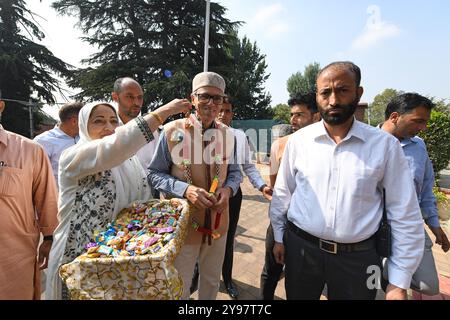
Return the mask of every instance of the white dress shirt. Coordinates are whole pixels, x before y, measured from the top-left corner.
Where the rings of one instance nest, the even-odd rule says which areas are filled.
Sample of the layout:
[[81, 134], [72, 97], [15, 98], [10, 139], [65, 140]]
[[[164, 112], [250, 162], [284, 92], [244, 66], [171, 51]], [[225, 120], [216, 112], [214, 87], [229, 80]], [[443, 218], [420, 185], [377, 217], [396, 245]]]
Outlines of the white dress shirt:
[[412, 275], [415, 271], [423, 254], [423, 223], [413, 181], [408, 164], [398, 140], [389, 134], [355, 120], [349, 132], [340, 144], [336, 144], [328, 134], [322, 121], [304, 128], [291, 135], [287, 143], [278, 174], [270, 209], [270, 217], [274, 232], [276, 242], [281, 243], [287, 220], [316, 237], [341, 243], [356, 243], [371, 237], [378, 229], [382, 216], [382, 189], [386, 188], [386, 205], [388, 218], [392, 231], [392, 254], [388, 261], [389, 278], [391, 283], [404, 289], [409, 288]]
[[236, 139], [236, 155], [237, 163], [244, 172], [247, 177], [248, 177], [254, 188], [259, 190], [265, 183], [256, 167], [251, 160], [251, 153], [246, 134], [241, 130], [229, 127]]
[[64, 132], [57, 126], [52, 129], [44, 132], [32, 139], [42, 145], [48, 156], [50, 160], [56, 184], [58, 184], [59, 160], [62, 152], [66, 149], [76, 144], [79, 140], [79, 136], [73, 137], [69, 136]]

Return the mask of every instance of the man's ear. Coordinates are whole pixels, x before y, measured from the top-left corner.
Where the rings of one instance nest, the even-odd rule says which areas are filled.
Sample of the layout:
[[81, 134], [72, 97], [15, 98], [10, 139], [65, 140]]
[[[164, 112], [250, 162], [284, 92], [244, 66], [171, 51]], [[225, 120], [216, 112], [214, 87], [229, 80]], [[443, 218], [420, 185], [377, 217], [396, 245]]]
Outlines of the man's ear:
[[0, 113], [2, 113], [4, 111], [5, 107], [5, 102], [1, 100], [0, 101]]
[[196, 97], [192, 92], [191, 94], [191, 100], [190, 100], [192, 105], [194, 106], [196, 111], [198, 110], [196, 99]]
[[357, 91], [358, 97], [358, 101], [360, 100], [364, 92], [364, 91], [363, 87], [359, 86], [361, 87], [358, 87]]
[[388, 120], [392, 122], [393, 124], [397, 124], [398, 121], [400, 117], [400, 114], [397, 112], [392, 112], [390, 115]]
[[118, 98], [118, 93], [116, 92], [112, 92], [111, 97], [112, 95], [112, 100], [116, 102], [118, 102], [119, 98], [118, 100], [119, 96]]

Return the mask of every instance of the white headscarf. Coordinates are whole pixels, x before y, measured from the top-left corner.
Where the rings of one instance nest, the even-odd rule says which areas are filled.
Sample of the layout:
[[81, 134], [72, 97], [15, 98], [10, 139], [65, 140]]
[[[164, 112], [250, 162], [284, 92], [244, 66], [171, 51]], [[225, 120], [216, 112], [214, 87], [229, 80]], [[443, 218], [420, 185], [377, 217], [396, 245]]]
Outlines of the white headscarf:
[[[113, 220], [120, 210], [124, 208], [133, 201], [138, 200], [146, 200], [151, 196], [149, 187], [143, 190], [141, 185], [136, 186], [136, 184], [146, 176], [145, 172], [137, 157], [135, 155], [118, 166], [111, 168], [112, 176], [116, 186], [116, 200], [115, 207], [112, 218]], [[88, 121], [93, 109], [99, 105], [106, 105], [111, 107], [118, 119], [117, 112], [112, 103], [98, 101], [96, 102], [88, 103], [80, 110], [79, 117], [79, 132], [80, 140], [75, 147], [79, 147], [88, 142], [93, 141], [89, 135], [88, 130]], [[136, 152], [141, 148], [137, 148]]]
[[[114, 151], [111, 145], [111, 139], [115, 139], [116, 135], [93, 140], [88, 134], [88, 124], [89, 118], [94, 108], [99, 105], [109, 105], [117, 116], [115, 108], [109, 102], [93, 102], [85, 105], [79, 112], [79, 133], [80, 139], [78, 143], [63, 152], [60, 163], [59, 176], [59, 185], [60, 191], [58, 207], [59, 224], [54, 233], [54, 240], [50, 255], [46, 289], [46, 299], [61, 299], [61, 291], [59, 277], [57, 273], [66, 245], [71, 219], [70, 214], [75, 202], [75, 197], [79, 188], [78, 184], [80, 179], [87, 175], [82, 172], [74, 172], [79, 168], [67, 167], [67, 161], [75, 155], [83, 160], [87, 167], [99, 166], [95, 156], [103, 151], [113, 154], [105, 160], [98, 171], [110, 170], [116, 187], [115, 193], [116, 195], [114, 209], [109, 219], [113, 220], [120, 211], [136, 200], [146, 200], [151, 198], [151, 193], [147, 183], [145, 172], [136, 156], [126, 159], [120, 164], [113, 167], [109, 162], [117, 164], [117, 157], [125, 157], [120, 151]], [[130, 147], [134, 148], [135, 143], [135, 153], [141, 148], [142, 144], [130, 142]], [[128, 125], [128, 131], [139, 130]]]

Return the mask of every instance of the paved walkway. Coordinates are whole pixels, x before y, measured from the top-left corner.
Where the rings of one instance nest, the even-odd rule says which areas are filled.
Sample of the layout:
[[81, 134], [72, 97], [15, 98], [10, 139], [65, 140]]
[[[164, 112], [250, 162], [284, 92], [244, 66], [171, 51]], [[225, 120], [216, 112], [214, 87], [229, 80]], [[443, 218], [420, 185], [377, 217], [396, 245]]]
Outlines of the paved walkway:
[[[260, 192], [253, 188], [245, 176], [242, 186], [243, 199], [235, 246], [233, 276], [235, 282], [239, 289], [240, 293], [239, 300], [259, 299], [260, 276], [264, 262], [266, 229], [269, 223], [268, 214], [269, 202], [262, 197]], [[430, 299], [450, 299], [450, 253], [444, 254], [440, 247], [434, 245], [433, 250], [440, 278], [441, 295], [434, 297], [419, 296], [417, 295], [413, 298]], [[281, 279], [276, 290], [276, 299], [286, 299], [284, 287], [284, 279]], [[226, 292], [222, 282], [221, 283], [220, 291], [217, 298], [223, 300], [229, 300], [231, 299]], [[264, 165], [258, 165], [258, 168], [267, 182], [268, 180], [268, 166]], [[376, 299], [383, 299], [384, 295], [381, 292]], [[196, 298], [196, 292], [191, 296]]]

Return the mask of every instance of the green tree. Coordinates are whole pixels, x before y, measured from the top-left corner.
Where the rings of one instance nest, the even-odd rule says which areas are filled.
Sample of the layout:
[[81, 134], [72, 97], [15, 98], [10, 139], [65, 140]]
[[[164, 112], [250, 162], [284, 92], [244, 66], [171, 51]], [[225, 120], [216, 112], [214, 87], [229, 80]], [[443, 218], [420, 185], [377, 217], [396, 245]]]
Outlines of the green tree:
[[394, 89], [386, 89], [375, 97], [373, 102], [369, 105], [370, 111], [370, 123], [375, 126], [385, 121], [385, 111], [388, 104], [394, 97], [399, 95], [403, 93], [402, 91], [398, 91]]
[[279, 120], [282, 122], [280, 123], [289, 124], [290, 122], [290, 107], [286, 104], [277, 104], [273, 109], [274, 116], [274, 120]]
[[271, 95], [265, 92], [263, 85], [269, 76], [265, 72], [267, 65], [265, 61], [265, 56], [260, 53], [256, 43], [251, 43], [249, 39], [245, 37], [240, 41], [235, 31], [230, 37], [231, 41], [226, 44], [226, 50], [229, 60], [221, 72], [225, 77], [227, 85], [227, 93], [231, 98], [234, 110], [234, 118], [238, 120], [251, 119], [270, 119], [274, 115], [270, 107]]
[[314, 62], [305, 67], [303, 74], [300, 72], [294, 73], [296, 74], [291, 75], [287, 81], [287, 91], [289, 92], [290, 96], [294, 96], [298, 94], [304, 94], [309, 92], [316, 91], [316, 79], [318, 74], [320, 70], [320, 63]]
[[[190, 92], [190, 82], [194, 75], [203, 70], [204, 27], [205, 0], [123, 0], [119, 1], [59, 0], [53, 3], [53, 7], [61, 14], [72, 15], [79, 17], [78, 25], [86, 36], [82, 39], [101, 50], [83, 61], [90, 67], [78, 70], [70, 86], [83, 89], [77, 98], [85, 98], [96, 99], [109, 97], [115, 78], [126, 76], [132, 76], [143, 85], [145, 93], [145, 105], [149, 105], [152, 109], [175, 98], [174, 92], [169, 89], [175, 87], [175, 93], [181, 97], [187, 97]], [[230, 39], [230, 34], [240, 22], [232, 22], [224, 17], [225, 8], [216, 3], [211, 3], [209, 70], [219, 72], [224, 62], [228, 61], [224, 48]]]
[[448, 114], [450, 114], [450, 104], [446, 104], [445, 99], [438, 99], [434, 97], [427, 97], [432, 100], [435, 105], [435, 106], [434, 110]]
[[[45, 46], [38, 44], [45, 36], [36, 23], [36, 17], [26, 6], [24, 0], [0, 0], [0, 91], [4, 99], [28, 101], [33, 92], [37, 92], [37, 98], [49, 104], [56, 103], [52, 92], [61, 90], [60, 83], [55, 76], [68, 78], [71, 74], [69, 65], [56, 57]], [[7, 129], [25, 136], [29, 136], [29, 116], [28, 109], [22, 104], [12, 101], [7, 101], [7, 109], [2, 118], [3, 126]], [[39, 108], [33, 108], [34, 120], [35, 129], [42, 118], [42, 114]]]
[[442, 112], [436, 110], [432, 110], [430, 121], [428, 122], [427, 129], [418, 135], [423, 138], [427, 146], [428, 151], [436, 176], [443, 169], [445, 169], [450, 160], [450, 114]]

